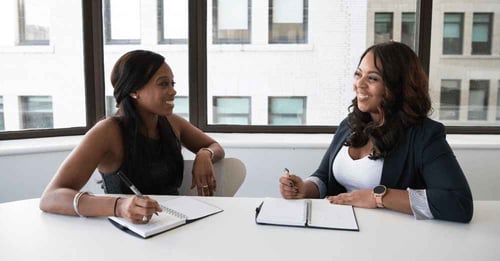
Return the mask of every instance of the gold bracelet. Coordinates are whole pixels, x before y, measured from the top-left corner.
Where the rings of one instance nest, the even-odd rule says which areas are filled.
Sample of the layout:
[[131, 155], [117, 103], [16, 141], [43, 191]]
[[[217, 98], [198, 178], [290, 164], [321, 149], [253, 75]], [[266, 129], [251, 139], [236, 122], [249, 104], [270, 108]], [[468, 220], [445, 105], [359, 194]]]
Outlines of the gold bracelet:
[[201, 148], [200, 150], [204, 150], [210, 152], [211, 156], [211, 160], [215, 159], [214, 158], [215, 153], [214, 152], [213, 150], [207, 147], [203, 147], [205, 148]]

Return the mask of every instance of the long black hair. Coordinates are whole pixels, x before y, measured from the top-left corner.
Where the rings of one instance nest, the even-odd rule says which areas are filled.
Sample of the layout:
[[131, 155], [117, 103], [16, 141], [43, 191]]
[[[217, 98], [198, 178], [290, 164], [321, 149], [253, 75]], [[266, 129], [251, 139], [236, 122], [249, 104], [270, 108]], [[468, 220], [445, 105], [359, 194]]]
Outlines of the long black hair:
[[371, 159], [384, 158], [403, 140], [407, 129], [418, 124], [427, 117], [431, 108], [429, 93], [428, 78], [416, 54], [406, 45], [396, 42], [387, 42], [369, 47], [360, 58], [360, 63], [367, 54], [371, 52], [374, 58], [374, 65], [382, 73], [382, 77], [386, 90], [381, 105], [381, 122], [372, 121], [370, 114], [359, 110], [356, 97], [349, 107], [348, 122], [351, 130], [351, 134], [346, 141], [345, 146], [361, 147], [371, 140], [380, 153], [374, 151], [370, 156]]
[[[159, 54], [150, 51], [142, 50], [135, 50], [127, 53], [118, 59], [113, 68], [111, 75], [111, 80], [114, 90], [114, 95], [118, 108], [119, 108], [114, 118], [121, 127], [124, 147], [124, 160], [121, 168], [137, 187], [143, 187], [147, 185], [144, 180], [140, 178], [142, 173], [148, 173], [151, 168], [151, 157], [154, 153], [144, 144], [148, 137], [143, 137], [140, 131], [144, 124], [138, 112], [133, 99], [130, 94], [142, 88], [147, 84], [162, 65], [165, 64], [165, 58]], [[163, 116], [159, 116], [159, 120], [158, 125], [160, 137], [160, 144], [159, 153], [167, 162], [169, 175], [174, 175], [181, 176], [177, 180], [177, 187], [181, 186], [183, 167], [183, 158], [181, 152], [180, 142], [172, 130], [169, 121]], [[123, 191], [128, 191], [128, 188], [121, 187]]]

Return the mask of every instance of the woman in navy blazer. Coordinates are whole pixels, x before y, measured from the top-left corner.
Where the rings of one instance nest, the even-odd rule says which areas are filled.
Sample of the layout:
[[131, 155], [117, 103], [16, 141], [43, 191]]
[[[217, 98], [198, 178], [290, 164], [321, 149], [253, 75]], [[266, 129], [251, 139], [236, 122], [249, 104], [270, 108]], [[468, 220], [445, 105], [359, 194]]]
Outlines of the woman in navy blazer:
[[353, 86], [356, 96], [353, 100], [348, 117], [340, 123], [333, 140], [316, 171], [308, 178], [304, 180], [295, 175], [287, 174], [280, 178], [280, 191], [283, 197], [288, 199], [303, 198], [326, 198], [332, 203], [350, 205], [367, 208], [386, 208], [414, 215], [418, 219], [438, 219], [461, 222], [469, 222], [473, 214], [473, 203], [470, 188], [462, 170], [445, 138], [444, 125], [427, 117], [431, 109], [427, 76], [414, 52], [404, 44], [392, 42], [372, 46], [364, 52], [354, 76]]

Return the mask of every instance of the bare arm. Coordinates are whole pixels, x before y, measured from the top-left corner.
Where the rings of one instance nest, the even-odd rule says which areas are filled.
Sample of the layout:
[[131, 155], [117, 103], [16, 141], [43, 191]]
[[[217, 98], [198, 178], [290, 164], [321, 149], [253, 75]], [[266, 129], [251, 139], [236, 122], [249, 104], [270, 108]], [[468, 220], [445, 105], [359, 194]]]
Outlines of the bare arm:
[[196, 154], [193, 166], [193, 176], [191, 188], [197, 187], [198, 195], [202, 196], [213, 195], [216, 189], [216, 184], [215, 173], [213, 163], [225, 157], [224, 149], [213, 139], [184, 119], [174, 114], [167, 117], [182, 143], [187, 149]]

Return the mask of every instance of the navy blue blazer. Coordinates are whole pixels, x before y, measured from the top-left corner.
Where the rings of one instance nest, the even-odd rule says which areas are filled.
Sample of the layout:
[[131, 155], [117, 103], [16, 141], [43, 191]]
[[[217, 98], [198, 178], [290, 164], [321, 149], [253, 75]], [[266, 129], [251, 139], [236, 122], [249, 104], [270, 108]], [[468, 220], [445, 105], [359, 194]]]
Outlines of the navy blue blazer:
[[[427, 118], [422, 124], [408, 129], [406, 139], [388, 156], [384, 160], [382, 174], [380, 183], [390, 188], [397, 189], [426, 189], [427, 198], [431, 212], [436, 219], [463, 222], [469, 222], [473, 214], [473, 204], [471, 192], [465, 176], [445, 138], [445, 130], [443, 124]], [[318, 168], [312, 175], [320, 179], [327, 187], [327, 195], [335, 195], [346, 192], [345, 188], [337, 182], [332, 172], [333, 161], [350, 133], [347, 119], [343, 119], [335, 135]]]

